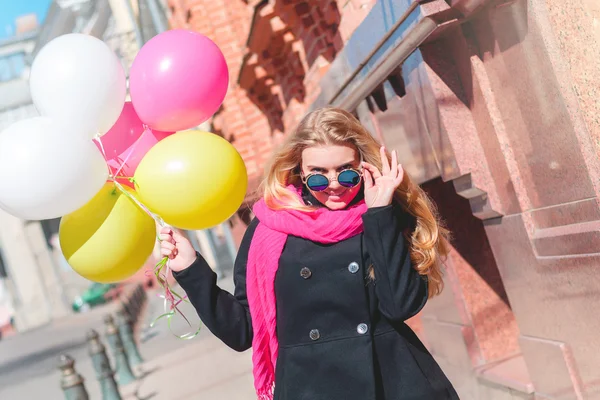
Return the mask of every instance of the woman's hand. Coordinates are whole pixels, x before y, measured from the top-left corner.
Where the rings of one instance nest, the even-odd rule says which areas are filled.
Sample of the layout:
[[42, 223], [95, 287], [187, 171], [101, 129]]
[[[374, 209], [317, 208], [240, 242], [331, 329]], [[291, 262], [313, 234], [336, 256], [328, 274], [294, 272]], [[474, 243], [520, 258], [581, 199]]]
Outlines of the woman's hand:
[[169, 266], [171, 270], [178, 272], [188, 268], [196, 259], [196, 252], [189, 240], [178, 232], [170, 228], [166, 227], [161, 229], [160, 234], [160, 241], [161, 255], [169, 258]]
[[364, 178], [364, 188], [365, 202], [369, 208], [386, 206], [392, 203], [393, 196], [395, 191], [402, 181], [404, 176], [404, 172], [401, 164], [398, 164], [396, 150], [392, 151], [391, 158], [391, 167], [383, 145], [380, 150], [382, 165], [382, 171], [379, 171], [374, 165], [364, 162], [362, 162]]

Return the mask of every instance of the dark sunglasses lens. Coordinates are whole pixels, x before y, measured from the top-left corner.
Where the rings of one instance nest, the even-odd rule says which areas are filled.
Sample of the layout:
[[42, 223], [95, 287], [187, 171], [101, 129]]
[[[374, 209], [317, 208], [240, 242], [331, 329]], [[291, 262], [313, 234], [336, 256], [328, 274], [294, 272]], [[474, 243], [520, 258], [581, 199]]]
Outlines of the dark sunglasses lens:
[[317, 174], [313, 175], [312, 175], [307, 179], [306, 184], [308, 188], [314, 191], [322, 191], [326, 189], [329, 185], [329, 180], [324, 175]]
[[349, 188], [354, 187], [359, 184], [360, 180], [360, 175], [355, 171], [351, 170], [347, 170], [341, 172], [338, 177], [338, 183], [342, 186]]

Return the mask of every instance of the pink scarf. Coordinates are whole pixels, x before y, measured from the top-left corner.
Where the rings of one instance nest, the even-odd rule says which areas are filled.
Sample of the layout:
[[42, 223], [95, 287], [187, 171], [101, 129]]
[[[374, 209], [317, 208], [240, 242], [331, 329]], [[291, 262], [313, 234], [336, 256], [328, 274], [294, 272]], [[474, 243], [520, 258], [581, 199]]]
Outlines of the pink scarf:
[[[260, 222], [256, 229], [250, 245], [247, 266], [247, 294], [253, 326], [253, 370], [255, 386], [259, 400], [268, 400], [273, 399], [275, 368], [278, 352], [278, 340], [275, 332], [276, 324], [276, 302], [274, 286], [275, 277], [279, 264], [279, 260], [288, 236], [292, 235], [325, 244], [336, 243], [350, 238], [363, 232], [362, 216], [367, 209], [364, 201], [343, 210], [333, 211], [323, 207], [311, 212], [305, 212], [294, 210], [271, 210], [265, 203], [263, 199], [253, 206], [254, 213]], [[289, 189], [298, 194], [298, 189], [290, 185]]]

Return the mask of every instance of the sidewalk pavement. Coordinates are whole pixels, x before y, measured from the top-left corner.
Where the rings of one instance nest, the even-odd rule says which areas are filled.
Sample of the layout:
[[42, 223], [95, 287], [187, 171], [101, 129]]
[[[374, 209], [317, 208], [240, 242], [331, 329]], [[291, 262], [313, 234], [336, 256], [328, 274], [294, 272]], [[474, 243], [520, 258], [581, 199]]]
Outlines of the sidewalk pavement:
[[[49, 373], [56, 379], [58, 372], [57, 367], [60, 354], [67, 353], [77, 360], [88, 358], [87, 353], [85, 335], [89, 329], [96, 329], [101, 335], [104, 331], [102, 318], [104, 314], [114, 312], [117, 303], [112, 303], [94, 309], [84, 314], [74, 314], [33, 330], [3, 338], [0, 342], [0, 399], [25, 399], [34, 398], [26, 396], [31, 387], [31, 382], [37, 382]], [[49, 393], [59, 387], [54, 383], [49, 386], [40, 387], [44, 393]]]
[[[142, 399], [147, 400], [256, 400], [252, 380], [251, 352], [238, 353], [228, 348], [204, 327], [198, 336], [190, 340], [179, 339], [169, 332], [166, 319], [159, 321], [154, 328], [148, 328], [148, 324], [162, 312], [162, 302], [157, 293], [151, 291], [147, 308], [142, 316], [140, 352], [146, 362], [142, 366], [141, 378], [132, 384], [119, 387], [124, 400]], [[63, 321], [56, 326], [17, 336], [24, 336], [28, 341], [26, 348], [30, 351], [25, 357], [40, 357], [40, 363], [36, 362], [24, 372], [17, 371], [24, 366], [17, 356], [23, 357], [22, 351], [17, 351], [16, 341], [10, 346], [0, 347], [0, 370], [4, 369], [0, 383], [0, 399], [28, 400], [32, 399], [63, 400], [64, 396], [60, 389], [60, 374], [57, 367], [59, 355], [47, 352], [48, 341], [53, 352], [68, 353], [76, 360], [75, 369], [85, 378], [85, 385], [91, 400], [101, 399], [100, 389], [85, 343], [85, 333], [91, 326], [100, 333], [103, 342], [108, 348], [102, 324], [102, 314], [114, 311], [114, 304], [86, 314], [87, 324], [83, 324], [80, 315]], [[185, 322], [181, 318], [173, 320], [172, 328], [175, 333], [181, 334], [187, 332]], [[183, 308], [185, 314], [197, 328], [199, 321], [194, 309], [186, 304]], [[222, 285], [230, 291], [232, 285], [225, 279]], [[61, 335], [71, 346], [59, 344]], [[114, 359], [109, 355], [113, 368]], [[10, 358], [12, 363], [4, 363]]]
[[[203, 326], [198, 336], [190, 340], [179, 339], [168, 331], [166, 319], [157, 323], [157, 335], [140, 345], [140, 351], [147, 361], [144, 366], [145, 371], [149, 372], [148, 376], [141, 380], [131, 388], [123, 387], [124, 400], [142, 399], [167, 400], [256, 400], [253, 384], [252, 374], [251, 351], [239, 353], [226, 346]], [[147, 322], [151, 320], [162, 312], [162, 299], [151, 301], [147, 313]], [[186, 305], [181, 309], [194, 325], [194, 329], [198, 326], [199, 320], [193, 307]], [[172, 322], [173, 333], [182, 334], [190, 330], [180, 317]], [[134, 395], [129, 394], [133, 391]]]

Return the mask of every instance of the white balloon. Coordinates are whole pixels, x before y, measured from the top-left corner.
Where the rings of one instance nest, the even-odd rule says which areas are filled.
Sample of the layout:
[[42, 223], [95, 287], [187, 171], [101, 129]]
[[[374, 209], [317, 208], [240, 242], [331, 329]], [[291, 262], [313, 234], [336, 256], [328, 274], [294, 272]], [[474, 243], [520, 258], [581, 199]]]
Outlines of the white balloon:
[[97, 133], [104, 134], [113, 126], [122, 111], [126, 97], [126, 78], [124, 69], [116, 55], [104, 42], [92, 36], [81, 34], [65, 34], [52, 40], [40, 50], [33, 63], [30, 75], [30, 88], [33, 101], [40, 114], [69, 124], [77, 129], [79, 135], [93, 136]]
[[56, 218], [72, 212], [83, 206], [99, 192], [108, 178], [108, 170], [105, 160], [96, 146], [90, 139], [79, 137], [75, 135], [65, 136], [71, 128], [67, 128], [46, 117], [36, 117], [15, 123], [0, 134], [0, 208], [17, 217], [29, 220], [39, 220]]

